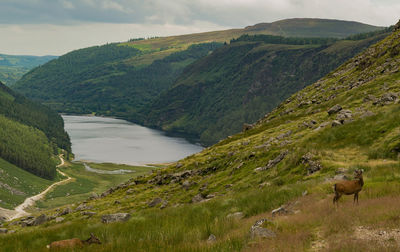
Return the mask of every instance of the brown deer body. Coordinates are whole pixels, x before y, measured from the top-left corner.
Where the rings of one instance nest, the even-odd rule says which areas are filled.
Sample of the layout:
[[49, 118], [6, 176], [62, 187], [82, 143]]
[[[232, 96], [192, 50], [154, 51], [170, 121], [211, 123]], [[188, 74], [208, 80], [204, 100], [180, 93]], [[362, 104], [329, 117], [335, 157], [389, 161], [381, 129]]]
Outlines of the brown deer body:
[[93, 243], [100, 244], [101, 244], [100, 240], [92, 234], [91, 233], [91, 237], [89, 239], [85, 240], [81, 240], [77, 238], [69, 239], [65, 240], [55, 241], [48, 245], [47, 244], [47, 248], [52, 249], [59, 249], [74, 248], [78, 247], [81, 248], [85, 245], [88, 245]]
[[358, 205], [358, 194], [361, 190], [364, 184], [362, 173], [363, 173], [363, 170], [356, 170], [355, 173], [355, 180], [347, 181], [346, 180], [337, 182], [334, 186], [335, 195], [333, 199], [333, 204], [338, 204], [338, 201], [343, 194], [345, 195], [349, 195], [354, 194], [354, 198], [353, 203], [357, 202]]

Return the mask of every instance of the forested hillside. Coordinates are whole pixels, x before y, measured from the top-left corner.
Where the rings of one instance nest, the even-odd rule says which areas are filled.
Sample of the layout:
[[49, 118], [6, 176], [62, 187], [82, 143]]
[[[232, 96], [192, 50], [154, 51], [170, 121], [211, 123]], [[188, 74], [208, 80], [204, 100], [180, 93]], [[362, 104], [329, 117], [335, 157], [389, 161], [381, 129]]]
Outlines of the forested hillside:
[[[95, 113], [101, 115], [120, 117], [131, 121], [198, 138], [205, 144], [214, 143], [223, 137], [238, 131], [243, 122], [254, 122], [263, 112], [268, 111], [289, 95], [321, 77], [374, 41], [371, 37], [364, 41], [337, 41], [345, 36], [380, 30], [384, 28], [354, 22], [334, 20], [314, 19], [287, 19], [268, 24], [260, 24], [242, 29], [236, 29], [151, 39], [133, 39], [124, 43], [102, 45], [73, 51], [31, 71], [15, 84], [12, 88], [35, 100], [43, 103], [60, 112], [73, 113]], [[296, 36], [296, 38], [285, 38], [280, 36]], [[300, 69], [296, 70], [295, 65], [301, 65]], [[303, 39], [306, 35], [314, 38]]]
[[7, 85], [12, 85], [18, 80], [26, 73], [33, 68], [40, 65], [44, 64], [53, 59], [58, 58], [55, 56], [34, 56], [12, 55], [0, 54], [0, 81]]
[[210, 55], [189, 66], [179, 78], [171, 89], [164, 93], [150, 106], [142, 112], [148, 116], [143, 124], [159, 128], [167, 131], [185, 133], [199, 138], [201, 142], [210, 145], [229, 135], [240, 131], [244, 123], [253, 123], [276, 106], [287, 97], [317, 80], [350, 58], [387, 35], [383, 34], [371, 34], [364, 39], [354, 40], [341, 40], [325, 38], [288, 38], [266, 35], [243, 36], [215, 51]]
[[58, 148], [61, 148], [71, 153], [71, 145], [69, 137], [64, 128], [64, 124], [62, 119], [57, 113], [42, 105], [31, 101], [16, 93], [0, 83], [0, 158], [1, 158], [23, 169], [43, 178], [53, 179], [56, 173], [54, 157], [58, 152]]
[[136, 67], [129, 64], [129, 58], [140, 54], [140, 51], [131, 47], [112, 44], [99, 47], [93, 47], [72, 52], [62, 56], [57, 60], [50, 62], [44, 66], [36, 69], [22, 78], [13, 88], [22, 92], [26, 95], [44, 103], [59, 111], [70, 113], [90, 113], [95, 112], [99, 114], [118, 116], [134, 121], [138, 120], [137, 112], [156, 97], [164, 90], [168, 89], [175, 79], [187, 65], [204, 56], [222, 44], [216, 43], [207, 43], [190, 46], [187, 50], [174, 53], [160, 60], [155, 61], [149, 65]]

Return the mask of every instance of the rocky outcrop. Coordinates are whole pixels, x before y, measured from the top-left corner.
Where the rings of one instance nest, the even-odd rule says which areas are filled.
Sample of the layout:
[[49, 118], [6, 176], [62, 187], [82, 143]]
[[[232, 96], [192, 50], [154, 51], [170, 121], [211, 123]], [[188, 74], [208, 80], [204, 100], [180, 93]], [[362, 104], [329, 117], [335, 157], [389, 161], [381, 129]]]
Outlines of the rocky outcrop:
[[201, 202], [205, 200], [203, 196], [200, 194], [195, 195], [192, 199], [192, 203], [197, 203]]
[[4, 228], [0, 228], [0, 234], [4, 234], [8, 233], [8, 229]]
[[148, 205], [150, 207], [154, 207], [162, 203], [163, 200], [160, 198], [155, 198], [149, 202]]
[[257, 221], [256, 222], [252, 227], [251, 226], [250, 233], [252, 238], [260, 237], [261, 238], [272, 238], [276, 237], [276, 233], [262, 226], [265, 224], [263, 223], [270, 222], [270, 221], [266, 219], [262, 219]]
[[255, 125], [251, 124], [244, 123], [242, 127], [242, 132], [248, 131], [249, 130], [253, 128], [254, 126]]
[[109, 214], [101, 216], [102, 223], [107, 223], [120, 222], [124, 222], [130, 219], [131, 215], [128, 213], [117, 213], [113, 214]]
[[337, 113], [341, 110], [342, 110], [342, 107], [340, 105], [336, 104], [327, 111], [329, 115], [331, 115]]
[[304, 155], [303, 155], [301, 159], [301, 163], [305, 165], [306, 165], [307, 170], [307, 174], [309, 175], [318, 171], [322, 169], [322, 165], [317, 161], [313, 160], [314, 159], [314, 155], [312, 153], [308, 153]]
[[283, 150], [278, 156], [272, 160], [269, 160], [268, 164], [267, 165], [263, 167], [259, 167], [254, 170], [256, 171], [262, 171], [267, 170], [273, 167], [283, 160], [288, 153], [289, 153], [288, 150]]

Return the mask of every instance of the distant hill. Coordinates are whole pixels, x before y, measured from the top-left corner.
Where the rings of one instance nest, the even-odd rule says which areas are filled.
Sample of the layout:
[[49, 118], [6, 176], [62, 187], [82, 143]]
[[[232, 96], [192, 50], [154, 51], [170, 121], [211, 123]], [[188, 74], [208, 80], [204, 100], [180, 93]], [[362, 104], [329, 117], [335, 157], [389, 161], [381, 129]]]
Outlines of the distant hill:
[[12, 85], [18, 80], [26, 73], [33, 68], [37, 66], [42, 65], [53, 59], [57, 58], [57, 56], [32, 56], [16, 55], [12, 55], [0, 54], [0, 81], [7, 85]]
[[[202, 143], [209, 145], [215, 143], [219, 140], [240, 131], [244, 123], [253, 123], [293, 93], [304, 88], [328, 73], [347, 60], [372, 44], [385, 37], [388, 34], [380, 34], [367, 39], [357, 40], [341, 40], [324, 44], [327, 41], [321, 40], [288, 39], [278, 43], [272, 41], [279, 40], [279, 37], [264, 36], [264, 42], [261, 35], [247, 36], [218, 49], [208, 56], [187, 67], [183, 73], [169, 90], [164, 93], [141, 113], [147, 116], [143, 124], [169, 131], [189, 134], [200, 139]], [[302, 42], [307, 44], [295, 45]]]
[[[176, 131], [201, 137], [203, 143], [212, 143], [229, 133], [236, 131], [239, 127], [237, 123], [244, 121], [250, 122], [256, 120], [262, 110], [270, 109], [285, 97], [322, 76], [359, 51], [362, 43], [342, 42], [327, 51], [332, 61], [321, 71], [310, 55], [317, 57], [317, 51], [327, 47], [326, 41], [313, 43], [314, 50], [308, 45], [268, 46], [266, 42], [247, 41], [224, 46], [220, 49], [222, 45], [247, 34], [254, 35], [273, 35], [322, 37], [332, 37], [330, 44], [337, 39], [367, 31], [378, 31], [383, 28], [355, 22], [318, 19], [289, 19], [267, 24], [261, 24], [248, 28], [148, 39], [134, 39], [128, 42], [97, 46], [73, 51], [32, 70], [21, 78], [12, 88], [35, 100], [39, 101], [61, 112], [74, 113], [95, 113], [103, 115], [120, 117], [131, 121], [159, 127], [166, 130]], [[210, 127], [220, 132], [202, 132], [208, 128], [197, 124], [198, 120], [188, 114], [184, 117], [177, 117], [172, 114], [182, 114], [182, 110], [171, 113], [172, 119], [157, 118], [157, 113], [167, 109], [183, 109], [176, 104], [179, 100], [165, 99], [165, 94], [158, 103], [159, 95], [172, 87], [172, 92], [179, 91], [174, 87], [183, 83], [189, 72], [202, 71], [201, 76], [190, 78], [201, 83], [207, 81], [209, 86], [217, 83], [221, 89], [220, 80], [224, 82], [241, 83], [241, 92], [216, 90], [212, 96], [200, 98], [205, 102], [224, 92], [229, 92], [231, 101], [236, 105], [230, 106], [220, 100], [211, 102], [220, 113], [237, 107], [241, 97], [234, 96], [243, 94], [250, 89], [250, 85], [262, 86], [265, 78], [279, 78], [266, 76], [271, 72], [264, 71], [262, 76], [262, 62], [251, 62], [252, 58], [273, 63], [272, 58], [262, 58], [268, 54], [280, 56], [279, 70], [274, 66], [273, 73], [283, 73], [280, 83], [290, 79], [290, 84], [280, 90], [277, 97], [270, 93], [271, 101], [266, 101], [254, 94], [258, 99], [249, 98], [243, 105], [241, 119], [237, 120], [238, 114], [231, 115], [231, 121], [236, 123], [227, 131], [221, 128], [222, 121]], [[304, 64], [302, 72], [285, 71], [286, 65], [295, 62]], [[202, 92], [195, 92], [196, 97], [192, 97], [188, 94], [182, 93], [180, 99], [184, 96], [195, 101]], [[291, 61], [284, 62], [284, 53], [291, 56]], [[251, 107], [257, 108], [250, 114], [246, 114]], [[202, 104], [197, 113], [209, 105]], [[255, 81], [254, 77], [262, 84], [254, 84], [250, 79]], [[292, 88], [296, 79], [299, 86]], [[150, 103], [154, 110], [149, 112]], [[203, 119], [202, 124], [211, 122]], [[195, 125], [189, 131], [188, 125]], [[355, 44], [361, 45], [355, 50]], [[160, 111], [158, 106], [165, 106]], [[217, 67], [212, 69], [206, 65]], [[261, 103], [265, 105], [257, 109]], [[250, 71], [242, 67], [249, 67]], [[276, 27], [283, 28], [278, 31]]]
[[344, 38], [359, 33], [365, 33], [385, 28], [364, 24], [359, 22], [327, 19], [305, 18], [295, 18], [293, 19], [287, 19], [269, 23], [261, 23], [251, 26], [246, 27], [244, 30], [249, 34], [263, 34], [276, 35], [288, 37], [321, 37]]

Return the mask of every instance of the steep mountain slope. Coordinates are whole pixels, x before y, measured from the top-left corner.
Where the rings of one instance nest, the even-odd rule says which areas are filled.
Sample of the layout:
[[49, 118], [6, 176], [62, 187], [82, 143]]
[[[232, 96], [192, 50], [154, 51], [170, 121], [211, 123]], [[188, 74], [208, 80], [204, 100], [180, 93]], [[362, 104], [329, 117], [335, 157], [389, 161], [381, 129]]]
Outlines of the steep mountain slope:
[[44, 64], [49, 61], [58, 57], [54, 56], [32, 56], [12, 55], [0, 54], [0, 81], [7, 85], [12, 85], [18, 80], [26, 73], [33, 68], [40, 65]]
[[172, 88], [162, 94], [152, 105], [147, 107], [143, 113], [147, 116], [143, 124], [160, 128], [166, 131], [186, 133], [198, 138], [203, 143], [208, 145], [240, 131], [243, 123], [253, 123], [265, 113], [270, 111], [288, 96], [314, 82], [356, 54], [387, 35], [386, 33], [359, 40], [341, 40], [332, 42], [328, 39], [286, 39], [282, 37], [266, 36], [242, 36], [186, 68], [184, 72], [177, 80]]
[[[291, 19], [278, 22], [271, 23], [271, 29], [267, 27], [254, 29], [250, 28], [229, 30], [152, 39], [135, 39], [129, 42], [82, 49], [67, 54], [55, 60], [33, 70], [26, 75], [12, 87], [28, 97], [44, 103], [62, 112], [85, 113], [95, 113], [122, 117], [132, 121], [143, 121], [143, 114], [138, 114], [137, 111], [148, 105], [163, 91], [169, 88], [185, 67], [206, 55], [221, 45], [220, 43], [227, 42], [244, 34], [282, 34], [275, 31], [275, 27], [280, 26], [285, 32], [285, 36], [314, 34], [314, 36], [326, 36], [341, 37], [366, 31], [379, 30], [383, 28], [354, 22], [317, 19]], [[298, 30], [296, 34], [292, 33], [293, 27]]]
[[[24, 229], [15, 225], [5, 224], [6, 228], [17, 230], [16, 234], [0, 236], [0, 246], [6, 251], [24, 250], [45, 251], [45, 245], [55, 240], [86, 236], [93, 232], [103, 241], [102, 245], [86, 246], [85, 251], [127, 251], [131, 250], [160, 251], [236, 251], [240, 250], [281, 251], [327, 250], [342, 251], [395, 251], [399, 249], [400, 237], [393, 235], [375, 240], [375, 231], [379, 237], [397, 233], [399, 220], [398, 215], [400, 185], [399, 148], [400, 116], [399, 112], [400, 72], [400, 21], [391, 35], [348, 61], [333, 72], [292, 96], [263, 118], [251, 129], [223, 140], [219, 143], [164, 169], [158, 170], [151, 175], [137, 178], [107, 191], [99, 198], [94, 197], [78, 207], [73, 206], [61, 224], [53, 220], [40, 227]], [[360, 207], [354, 207], [346, 198], [339, 209], [332, 208], [332, 185], [336, 175], [351, 176], [354, 169], [364, 169], [364, 187], [360, 194]], [[132, 218], [125, 223], [107, 223], [109, 219], [100, 215], [128, 211]], [[270, 216], [269, 211], [285, 202], [290, 203], [277, 212], [285, 218]], [[270, 237], [265, 241], [258, 239], [258, 234]], [[61, 211], [50, 211], [46, 214], [56, 214]], [[86, 209], [93, 211], [89, 218]], [[305, 188], [312, 195], [306, 196]]]
[[57, 153], [57, 148], [65, 149], [67, 152], [71, 152], [71, 144], [68, 136], [63, 127], [64, 126], [62, 118], [55, 112], [42, 105], [35, 103], [12, 91], [0, 82], [0, 126], [1, 130], [0, 135], [0, 157], [19, 167], [28, 171], [38, 176], [49, 179], [54, 179], [56, 172], [53, 157], [53, 153]]

